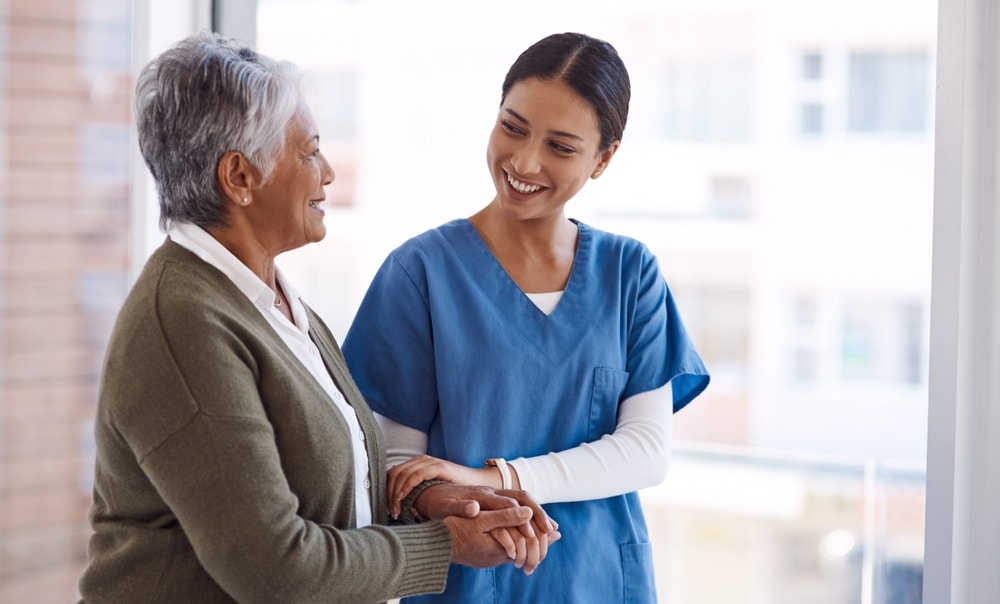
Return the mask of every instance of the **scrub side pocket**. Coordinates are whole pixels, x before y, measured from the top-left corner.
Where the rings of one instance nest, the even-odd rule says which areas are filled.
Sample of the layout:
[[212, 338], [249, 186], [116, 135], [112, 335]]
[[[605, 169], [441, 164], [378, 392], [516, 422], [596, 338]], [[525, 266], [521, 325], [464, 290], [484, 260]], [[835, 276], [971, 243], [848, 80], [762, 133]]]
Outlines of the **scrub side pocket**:
[[657, 602], [656, 591], [654, 579], [655, 575], [653, 564], [652, 548], [650, 543], [622, 544], [621, 550], [624, 586], [624, 602], [631, 604], [653, 604]]
[[621, 397], [625, 390], [629, 376], [628, 372], [609, 367], [596, 367], [593, 373], [593, 388], [588, 429], [589, 440], [596, 440], [605, 435], [613, 432], [617, 424], [618, 408]]

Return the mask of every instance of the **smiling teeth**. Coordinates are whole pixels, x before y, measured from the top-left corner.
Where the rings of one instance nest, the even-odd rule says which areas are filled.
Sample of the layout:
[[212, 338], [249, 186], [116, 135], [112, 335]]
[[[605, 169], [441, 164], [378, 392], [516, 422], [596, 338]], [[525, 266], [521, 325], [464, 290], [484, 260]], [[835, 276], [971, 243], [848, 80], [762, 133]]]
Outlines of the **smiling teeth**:
[[510, 185], [519, 193], [526, 194], [534, 193], [542, 188], [540, 185], [528, 185], [517, 180], [508, 174], [507, 179]]
[[318, 202], [316, 201], [309, 201], [308, 204], [311, 208], [316, 209], [318, 206]]

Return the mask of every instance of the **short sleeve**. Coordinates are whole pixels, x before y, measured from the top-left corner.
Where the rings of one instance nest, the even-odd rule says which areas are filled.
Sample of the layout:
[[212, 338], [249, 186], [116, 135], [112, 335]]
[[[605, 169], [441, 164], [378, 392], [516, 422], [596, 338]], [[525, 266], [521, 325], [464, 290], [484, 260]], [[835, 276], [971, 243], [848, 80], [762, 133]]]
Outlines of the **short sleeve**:
[[389, 256], [377, 272], [346, 335], [342, 349], [350, 372], [369, 405], [375, 412], [412, 428], [427, 432], [437, 412], [436, 376], [431, 322], [427, 299], [427, 287], [421, 264], [406, 269], [395, 255]]
[[678, 308], [654, 255], [642, 246], [641, 266], [627, 345], [627, 367], [630, 377], [624, 398], [660, 387], [668, 382], [672, 384], [674, 411], [679, 411], [706, 389], [710, 379], [708, 371], [684, 325]]

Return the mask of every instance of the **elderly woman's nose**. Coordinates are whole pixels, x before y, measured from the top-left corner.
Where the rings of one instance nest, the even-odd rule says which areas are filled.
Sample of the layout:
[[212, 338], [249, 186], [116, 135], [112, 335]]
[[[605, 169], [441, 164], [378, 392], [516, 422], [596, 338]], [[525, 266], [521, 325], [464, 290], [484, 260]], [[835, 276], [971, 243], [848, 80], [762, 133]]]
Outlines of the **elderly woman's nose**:
[[331, 184], [335, 179], [336, 175], [334, 169], [325, 156], [321, 152], [320, 156], [321, 160], [321, 172], [322, 182], [323, 186]]

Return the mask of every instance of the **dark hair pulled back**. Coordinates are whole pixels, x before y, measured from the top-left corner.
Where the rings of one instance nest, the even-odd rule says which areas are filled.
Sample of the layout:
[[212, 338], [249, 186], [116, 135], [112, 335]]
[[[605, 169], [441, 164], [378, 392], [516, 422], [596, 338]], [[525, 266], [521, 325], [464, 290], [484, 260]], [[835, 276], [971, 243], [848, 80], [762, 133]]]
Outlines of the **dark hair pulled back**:
[[593, 108], [597, 116], [601, 139], [601, 150], [605, 150], [615, 141], [621, 140], [627, 119], [630, 97], [630, 82], [627, 70], [616, 50], [610, 43], [579, 33], [560, 33], [550, 35], [533, 44], [520, 54], [508, 71], [502, 86], [501, 105], [514, 84], [530, 78], [562, 82], [573, 90]]

